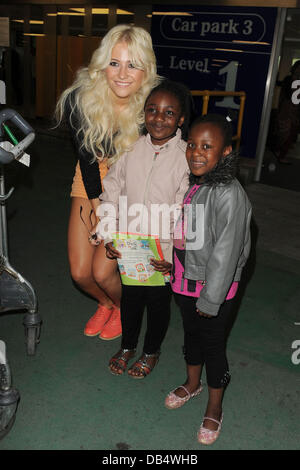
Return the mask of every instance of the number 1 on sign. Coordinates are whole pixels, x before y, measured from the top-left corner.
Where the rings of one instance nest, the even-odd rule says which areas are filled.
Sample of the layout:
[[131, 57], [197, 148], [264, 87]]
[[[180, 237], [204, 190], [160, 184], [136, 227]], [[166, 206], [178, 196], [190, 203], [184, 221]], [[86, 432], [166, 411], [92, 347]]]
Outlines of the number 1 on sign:
[[[235, 87], [237, 76], [237, 74], [239, 63], [235, 61], [231, 61], [231, 62], [221, 69], [219, 71], [219, 75], [227, 74], [225, 87], [225, 91], [235, 91]], [[234, 98], [233, 96], [225, 96], [222, 101], [217, 102], [216, 101], [215, 106], [224, 107], [234, 109], [239, 109], [239, 104], [235, 103]]]

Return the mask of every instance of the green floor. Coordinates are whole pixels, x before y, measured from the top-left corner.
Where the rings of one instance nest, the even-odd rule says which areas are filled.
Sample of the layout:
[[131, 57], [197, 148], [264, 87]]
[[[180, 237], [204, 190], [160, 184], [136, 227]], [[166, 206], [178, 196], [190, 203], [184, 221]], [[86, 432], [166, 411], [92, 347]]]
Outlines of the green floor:
[[[71, 182], [74, 163], [68, 141], [39, 135], [31, 149], [33, 164], [31, 170], [13, 164], [7, 170], [7, 190], [12, 180], [17, 189], [9, 201], [8, 218], [10, 237], [10, 263], [32, 283], [39, 301], [39, 311], [43, 319], [41, 339], [35, 357], [26, 356], [21, 313], [5, 313], [0, 316], [0, 338], [6, 342], [14, 383], [21, 396], [15, 423], [11, 431], [0, 443], [0, 450], [115, 450], [119, 449], [140, 450], [208, 450], [197, 443], [196, 436], [206, 406], [207, 386], [200, 396], [178, 410], [170, 411], [164, 407], [164, 399], [167, 393], [185, 380], [185, 366], [181, 352], [182, 330], [178, 309], [173, 304], [171, 321], [158, 366], [146, 380], [136, 381], [126, 376], [116, 377], [109, 373], [107, 365], [109, 358], [119, 347], [119, 340], [106, 342], [96, 338], [88, 338], [82, 335], [84, 324], [95, 309], [95, 302], [82, 294], [74, 287], [69, 275], [66, 251], [66, 233], [69, 204], [68, 192]], [[292, 363], [292, 342], [300, 338], [299, 314], [300, 300], [300, 261], [261, 248], [255, 244], [245, 277], [244, 295], [228, 341], [228, 355], [232, 378], [224, 399], [224, 422], [220, 438], [210, 449], [252, 449], [299, 449], [300, 366]]]

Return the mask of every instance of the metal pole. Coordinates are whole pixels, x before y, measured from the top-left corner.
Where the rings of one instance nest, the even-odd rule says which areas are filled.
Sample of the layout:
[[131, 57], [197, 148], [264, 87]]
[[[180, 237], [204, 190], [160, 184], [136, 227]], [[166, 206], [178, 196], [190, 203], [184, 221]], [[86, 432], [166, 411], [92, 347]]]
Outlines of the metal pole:
[[278, 71], [278, 64], [281, 47], [285, 24], [287, 8], [278, 8], [278, 12], [277, 17], [274, 34], [274, 38], [268, 73], [265, 91], [264, 100], [261, 118], [261, 122], [256, 153], [256, 165], [254, 181], [258, 182], [260, 179], [261, 170], [265, 151], [267, 136], [269, 128], [270, 114], [271, 112], [273, 95]]
[[[6, 259], [8, 256], [8, 241], [6, 215], [6, 202], [1, 200], [0, 205], [0, 255], [5, 257]], [[3, 166], [4, 165], [0, 164], [0, 194], [1, 196], [5, 196], [5, 192], [4, 171]]]

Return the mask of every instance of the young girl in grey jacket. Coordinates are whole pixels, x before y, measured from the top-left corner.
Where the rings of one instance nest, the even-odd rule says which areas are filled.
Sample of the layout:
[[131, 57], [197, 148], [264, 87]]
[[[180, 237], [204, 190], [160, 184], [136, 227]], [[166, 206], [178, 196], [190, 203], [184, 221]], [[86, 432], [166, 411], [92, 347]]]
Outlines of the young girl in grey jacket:
[[224, 116], [211, 114], [199, 118], [192, 124], [187, 142], [186, 157], [190, 170], [190, 187], [185, 197], [183, 214], [175, 229], [173, 255], [173, 270], [171, 280], [171, 285], [182, 314], [184, 331], [184, 349], [187, 371], [187, 379], [185, 383], [169, 393], [165, 400], [165, 405], [169, 410], [181, 407], [190, 399], [200, 394], [202, 390], [201, 373], [205, 363], [209, 397], [204, 419], [198, 432], [198, 442], [204, 444], [212, 444], [218, 438], [223, 418], [222, 401], [224, 390], [230, 379], [228, 363], [225, 348], [225, 336], [241, 273], [250, 251], [250, 230], [251, 206], [245, 192], [235, 177], [235, 172], [237, 165], [237, 155], [231, 149], [232, 132], [231, 125]]

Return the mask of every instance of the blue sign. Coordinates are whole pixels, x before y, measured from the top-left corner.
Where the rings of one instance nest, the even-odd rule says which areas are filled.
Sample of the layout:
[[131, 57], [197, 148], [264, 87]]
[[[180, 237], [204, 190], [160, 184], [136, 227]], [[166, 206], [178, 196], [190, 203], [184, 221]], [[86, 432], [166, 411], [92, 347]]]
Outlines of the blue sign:
[[[185, 83], [191, 90], [230, 91], [242, 91], [246, 93], [245, 109], [242, 130], [241, 155], [246, 157], [255, 158], [261, 116], [277, 14], [277, 8], [186, 6], [155, 6], [155, 11], [162, 14], [152, 16], [152, 37], [158, 64], [158, 74]], [[240, 104], [239, 98], [230, 96], [222, 97], [210, 97], [208, 111], [229, 115], [236, 125]], [[202, 98], [195, 98], [197, 113], [201, 115], [202, 105]]]

